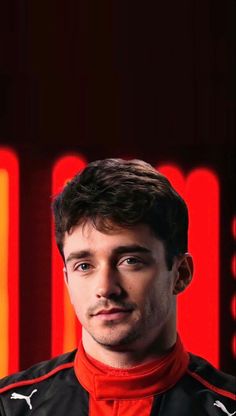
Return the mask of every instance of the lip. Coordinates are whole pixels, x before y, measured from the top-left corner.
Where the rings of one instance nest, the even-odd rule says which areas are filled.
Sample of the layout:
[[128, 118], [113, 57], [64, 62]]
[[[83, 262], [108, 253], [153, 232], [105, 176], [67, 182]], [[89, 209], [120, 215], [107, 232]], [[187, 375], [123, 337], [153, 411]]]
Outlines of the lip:
[[93, 317], [104, 320], [114, 320], [123, 319], [125, 316], [126, 318], [128, 314], [132, 312], [132, 310], [130, 309], [112, 308], [110, 309], [105, 309], [98, 311], [95, 315], [94, 313]]

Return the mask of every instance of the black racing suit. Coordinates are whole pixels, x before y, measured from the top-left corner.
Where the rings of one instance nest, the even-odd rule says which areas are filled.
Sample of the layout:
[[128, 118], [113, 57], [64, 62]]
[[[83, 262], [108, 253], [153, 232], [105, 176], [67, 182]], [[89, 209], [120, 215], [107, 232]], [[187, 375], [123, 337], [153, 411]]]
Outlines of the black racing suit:
[[[82, 386], [76, 377], [73, 364], [76, 351], [58, 356], [51, 360], [40, 363], [22, 372], [6, 377], [0, 381], [0, 416], [6, 416], [85, 416], [89, 415], [89, 394]], [[155, 395], [149, 416], [208, 416], [223, 416], [236, 414], [236, 409], [233, 392], [235, 385], [234, 377], [218, 371], [202, 358], [190, 354], [189, 364], [186, 372], [175, 385], [163, 393]], [[120, 415], [117, 410], [116, 415]]]

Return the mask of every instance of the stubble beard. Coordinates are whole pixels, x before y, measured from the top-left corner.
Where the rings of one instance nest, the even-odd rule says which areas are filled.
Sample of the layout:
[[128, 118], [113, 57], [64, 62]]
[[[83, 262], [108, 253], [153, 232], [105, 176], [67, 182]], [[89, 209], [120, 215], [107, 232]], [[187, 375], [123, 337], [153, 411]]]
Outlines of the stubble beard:
[[116, 349], [116, 347], [119, 351], [122, 347], [133, 346], [138, 339], [143, 339], [147, 333], [151, 321], [148, 313], [144, 320], [142, 313], [138, 313], [135, 318], [125, 323], [113, 321], [108, 321], [103, 323], [103, 328], [98, 327], [97, 331], [92, 328], [86, 328], [87, 331], [93, 339], [97, 343], [109, 349]]
[[118, 350], [121, 351], [123, 346], [125, 350], [128, 345], [132, 348], [139, 345], [140, 340], [141, 344], [145, 343], [151, 334], [152, 333], [158, 333], [160, 329], [160, 325], [158, 325], [158, 321], [160, 321], [160, 310], [157, 312], [153, 302], [148, 302], [143, 311], [139, 311], [136, 316], [137, 310], [135, 307], [136, 312], [135, 316], [126, 322], [109, 321], [103, 322], [102, 327], [99, 325], [97, 329], [89, 325], [84, 325], [84, 327], [93, 340], [100, 345], [108, 349]]

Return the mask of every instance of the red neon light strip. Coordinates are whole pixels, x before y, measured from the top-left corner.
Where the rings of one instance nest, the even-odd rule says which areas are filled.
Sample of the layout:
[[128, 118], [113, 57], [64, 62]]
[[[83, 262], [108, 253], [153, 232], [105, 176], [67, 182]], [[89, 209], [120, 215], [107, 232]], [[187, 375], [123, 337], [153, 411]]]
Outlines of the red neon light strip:
[[235, 215], [232, 221], [232, 234], [235, 240], [236, 238], [236, 217]]
[[189, 288], [184, 293], [179, 296], [178, 303], [178, 328], [186, 348], [191, 351], [204, 357], [217, 367], [219, 367], [219, 189], [218, 180], [215, 174], [207, 169], [197, 169], [191, 172], [185, 180], [181, 171], [177, 168], [172, 166], [167, 165], [156, 168], [161, 172], [168, 177], [171, 182], [178, 192], [183, 196], [187, 203], [189, 210], [190, 219], [189, 234], [189, 250], [193, 256], [195, 265], [194, 278]]
[[[197, 351], [197, 353], [205, 357], [217, 367], [219, 367], [219, 186], [217, 178], [214, 173], [206, 169], [195, 169], [188, 177], [186, 187], [186, 196], [190, 211], [191, 216], [189, 242], [189, 247], [195, 258], [195, 278], [184, 300], [186, 303], [188, 298], [194, 313], [191, 320], [191, 336], [190, 331], [186, 332], [186, 342], [193, 342]], [[187, 306], [185, 302], [185, 310], [187, 313]]]
[[[231, 264], [232, 278], [236, 279], [236, 254], [234, 253], [231, 260]], [[236, 294], [234, 293], [231, 303], [231, 313], [234, 320], [235, 320], [236, 316]], [[236, 333], [234, 333], [232, 337], [231, 344], [231, 349], [234, 359], [236, 356]], [[234, 239], [236, 239], [236, 216], [234, 216], [232, 222], [232, 234]]]
[[[0, 148], [0, 169], [6, 173], [7, 183], [6, 195], [8, 199], [8, 213], [5, 218], [7, 225], [6, 257], [7, 280], [5, 283], [7, 290], [8, 299], [7, 304], [8, 311], [6, 311], [6, 323], [8, 330], [7, 340], [8, 350], [6, 354], [6, 359], [7, 363], [4, 367], [4, 371], [9, 374], [18, 370], [19, 366], [19, 169], [17, 156], [15, 154], [11, 149], [5, 148]], [[6, 375], [1, 373], [1, 376]]]
[[[63, 263], [55, 242], [54, 229], [54, 224], [52, 224], [52, 356], [60, 354], [76, 347], [81, 333], [81, 327], [75, 315], [69, 300], [67, 292], [64, 284], [62, 271]], [[67, 180], [73, 177], [76, 173], [84, 168], [87, 164], [84, 158], [77, 154], [75, 155], [70, 155], [60, 158], [55, 164], [53, 168], [52, 181], [52, 190], [54, 196], [61, 191]]]
[[0, 352], [0, 372], [2, 376], [6, 375], [8, 367], [9, 347], [9, 339], [8, 335], [9, 321], [9, 307], [8, 284], [8, 240], [9, 218], [9, 177], [8, 172], [4, 169], [0, 169], [0, 198], [1, 202], [0, 209], [0, 274], [0, 294], [1, 298], [0, 305], [0, 325], [1, 329]]

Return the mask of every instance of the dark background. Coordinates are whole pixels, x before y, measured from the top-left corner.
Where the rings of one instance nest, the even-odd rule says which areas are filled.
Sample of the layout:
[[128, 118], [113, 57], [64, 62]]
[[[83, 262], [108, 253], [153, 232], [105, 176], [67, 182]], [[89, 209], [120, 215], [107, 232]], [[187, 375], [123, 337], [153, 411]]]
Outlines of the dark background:
[[233, 280], [230, 266], [235, 247], [231, 227], [234, 210], [234, 125], [235, 51], [233, 22], [235, 2], [225, 0], [171, 0], [167, 2], [115, 1], [82, 1], [8, 0], [0, 5], [0, 144], [12, 147], [18, 153], [20, 160], [21, 212], [20, 223], [21, 317], [21, 351], [20, 356], [22, 368], [50, 356], [50, 239], [47, 234], [50, 226], [51, 167], [56, 159], [67, 152], [78, 151], [91, 160], [107, 157], [132, 156], [144, 159], [154, 164], [164, 161], [179, 164], [186, 173], [196, 166], [208, 166], [219, 175], [221, 191], [221, 244], [220, 248], [221, 256], [221, 368], [232, 373], [233, 357], [231, 347], [233, 324], [229, 306], [233, 291]]

